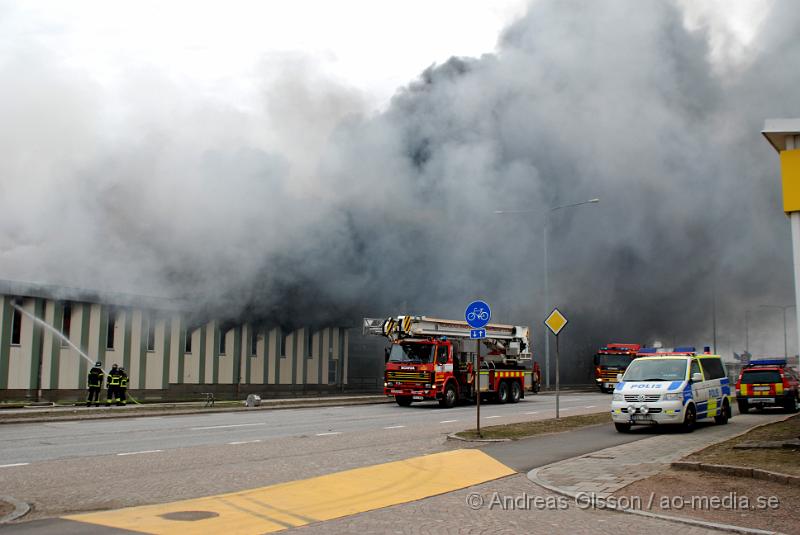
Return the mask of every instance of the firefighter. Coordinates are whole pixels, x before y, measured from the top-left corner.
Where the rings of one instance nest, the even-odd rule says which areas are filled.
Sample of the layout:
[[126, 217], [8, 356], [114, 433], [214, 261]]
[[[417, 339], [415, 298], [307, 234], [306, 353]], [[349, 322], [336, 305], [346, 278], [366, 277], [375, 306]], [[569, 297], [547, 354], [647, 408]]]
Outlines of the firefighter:
[[107, 376], [107, 393], [106, 406], [109, 407], [118, 399], [120, 382], [120, 372], [117, 364], [113, 364], [113, 365]]
[[102, 368], [102, 364], [99, 360], [89, 372], [87, 381], [88, 387], [88, 395], [86, 403], [86, 407], [90, 407], [93, 401], [98, 408], [100, 404], [99, 402], [100, 392], [103, 386], [104, 374]]
[[127, 399], [128, 376], [126, 372], [124, 367], [119, 367], [120, 377], [120, 381], [118, 391], [117, 405], [123, 406], [126, 405]]

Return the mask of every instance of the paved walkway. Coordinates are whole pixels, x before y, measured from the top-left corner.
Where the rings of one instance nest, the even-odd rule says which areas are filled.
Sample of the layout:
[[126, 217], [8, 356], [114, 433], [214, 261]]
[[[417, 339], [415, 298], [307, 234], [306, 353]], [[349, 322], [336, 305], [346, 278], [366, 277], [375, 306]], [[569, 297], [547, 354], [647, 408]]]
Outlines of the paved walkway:
[[[718, 425], [702, 422], [693, 433], [658, 430], [652, 437], [609, 448], [535, 469], [528, 473], [528, 477], [534, 482], [573, 496], [583, 493], [592, 493], [599, 498], [604, 498], [634, 482], [651, 476], [667, 468], [670, 463], [713, 444], [723, 441], [743, 433], [756, 425], [778, 421], [787, 418], [787, 414], [752, 414], [738, 415], [731, 419], [728, 425]], [[656, 429], [634, 428], [633, 433], [655, 433]]]

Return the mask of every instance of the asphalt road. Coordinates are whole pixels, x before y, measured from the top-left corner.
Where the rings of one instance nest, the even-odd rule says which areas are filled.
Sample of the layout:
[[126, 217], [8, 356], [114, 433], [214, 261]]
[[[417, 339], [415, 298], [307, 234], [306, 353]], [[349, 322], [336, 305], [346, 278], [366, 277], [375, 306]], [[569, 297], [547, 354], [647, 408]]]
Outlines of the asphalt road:
[[[115, 419], [18, 424], [4, 426], [0, 435], [0, 469], [45, 461], [107, 455], [127, 456], [157, 453], [178, 448], [219, 445], [237, 445], [288, 437], [321, 437], [368, 431], [414, 429], [437, 433], [450, 432], [475, 426], [475, 405], [443, 409], [432, 403], [419, 403], [406, 408], [387, 404], [293, 409], [244, 413], [219, 413]], [[551, 395], [529, 396], [515, 405], [483, 404], [481, 408], [482, 426], [554, 416], [555, 397]], [[609, 407], [610, 396], [598, 393], [582, 393], [561, 396], [561, 408], [564, 415], [603, 411]], [[114, 410], [99, 407], [98, 411]]]
[[[26, 523], [0, 528], [2, 533], [39, 527], [44, 532], [59, 532], [65, 524], [33, 521], [79, 512], [111, 509], [192, 498], [261, 487], [371, 465], [476, 445], [446, 440], [446, 434], [475, 426], [475, 406], [446, 409], [427, 403], [404, 408], [389, 404], [262, 411], [4, 425], [0, 434], [0, 492], [31, 504], [33, 510], [25, 517]], [[482, 404], [482, 426], [554, 417], [555, 397], [541, 394], [512, 405]], [[513, 467], [525, 467], [536, 462], [551, 462], [552, 456], [542, 454], [553, 447], [563, 459], [577, 453], [567, 439], [559, 445], [540, 446], [523, 440], [536, 455], [527, 457], [516, 447], [495, 455]], [[607, 411], [611, 397], [598, 393], [572, 393], [561, 397], [562, 415]], [[582, 448], [607, 447], [607, 430], [599, 426], [593, 435], [578, 440]]]

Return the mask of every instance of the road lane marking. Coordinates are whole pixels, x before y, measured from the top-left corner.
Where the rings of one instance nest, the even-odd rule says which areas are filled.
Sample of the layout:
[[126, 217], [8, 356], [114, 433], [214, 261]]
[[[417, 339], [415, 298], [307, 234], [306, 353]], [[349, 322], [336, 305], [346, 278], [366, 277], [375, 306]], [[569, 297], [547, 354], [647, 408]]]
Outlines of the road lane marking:
[[[450, 451], [330, 474], [303, 480], [287, 482], [260, 488], [163, 504], [149, 505], [74, 515], [65, 518], [72, 521], [110, 528], [125, 529], [142, 533], [164, 534], [207, 533], [269, 533], [411, 502], [469, 487], [517, 473], [478, 449]], [[207, 513], [190, 522], [177, 522], [172, 518], [189, 510]]]
[[395, 425], [397, 426], [391, 426], [385, 427], [382, 429], [395, 429], [407, 427], [404, 425]]
[[341, 432], [327, 432], [323, 433], [319, 433], [315, 435], [317, 436], [325, 436], [338, 435], [343, 433]]
[[240, 427], [253, 426], [266, 425], [266, 422], [259, 422], [257, 423], [234, 424], [224, 425], [212, 426], [198, 427], [194, 427], [190, 430], [208, 430], [212, 429], [233, 428]]
[[229, 442], [228, 445], [238, 445], [245, 444], [258, 443], [262, 441], [258, 438], [257, 440], [241, 441], [239, 441]]
[[588, 406], [583, 407], [585, 408], [594, 408], [597, 406], [595, 405], [590, 405]]
[[163, 452], [163, 450], [158, 449], [160, 450], [146, 450], [134, 452], [130, 452], [118, 453], [115, 455], [120, 456], [127, 456], [132, 455], [145, 454]]
[[486, 419], [499, 418], [503, 416], [499, 415], [494, 415], [492, 416], [487, 416], [485, 417]]
[[458, 422], [458, 420], [444, 420], [446, 421], [441, 421], [440, 424], [442, 424]]
[[527, 412], [524, 414], [529, 415], [538, 414], [539, 411], [533, 411], [529, 412]]
[[0, 468], [4, 468], [21, 466], [25, 466], [30, 464], [31, 463], [24, 462], [22, 463], [15, 463], [0, 465]]

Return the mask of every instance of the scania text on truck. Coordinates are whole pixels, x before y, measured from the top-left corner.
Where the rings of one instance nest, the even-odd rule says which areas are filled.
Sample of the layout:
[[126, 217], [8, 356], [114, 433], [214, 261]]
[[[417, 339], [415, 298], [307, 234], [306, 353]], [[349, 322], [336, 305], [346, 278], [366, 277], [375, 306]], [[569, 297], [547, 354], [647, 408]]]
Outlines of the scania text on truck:
[[[474, 401], [476, 397], [475, 368], [478, 341], [470, 339], [471, 328], [463, 321], [404, 315], [384, 319], [364, 318], [363, 333], [384, 336], [391, 342], [386, 351], [384, 393], [395, 398], [398, 405], [408, 406], [415, 401], [438, 400], [442, 407], [452, 407], [460, 401]], [[500, 403], [515, 403], [525, 396], [525, 391], [538, 392], [540, 375], [538, 364], [532, 362], [528, 327], [488, 323], [485, 327], [486, 338], [481, 341], [481, 362], [478, 376], [481, 399], [493, 399]]]

